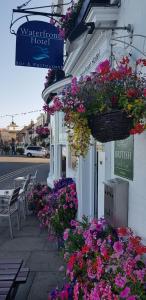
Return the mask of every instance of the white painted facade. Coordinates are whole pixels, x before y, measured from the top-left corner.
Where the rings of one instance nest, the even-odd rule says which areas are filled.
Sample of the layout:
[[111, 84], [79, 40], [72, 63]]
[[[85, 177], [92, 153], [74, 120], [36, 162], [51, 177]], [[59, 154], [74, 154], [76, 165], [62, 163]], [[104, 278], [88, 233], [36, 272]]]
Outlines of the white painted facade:
[[[114, 32], [113, 51], [117, 58], [131, 53], [134, 62], [138, 57], [145, 57], [139, 52], [146, 52], [146, 46], [145, 39], [141, 36], [136, 35], [146, 35], [146, 20], [145, 16], [146, 8], [146, 0], [121, 0], [121, 7], [95, 7], [91, 8], [86, 18], [86, 22], [94, 22], [96, 30], [90, 35], [86, 32], [71, 44], [67, 43], [67, 47], [69, 55], [64, 68], [66, 73], [75, 76], [85, 75], [95, 70], [99, 62], [110, 56], [111, 46], [110, 40], [111, 36], [111, 31], [103, 30], [99, 27], [118, 26], [122, 27], [131, 24], [133, 28], [133, 35], [125, 30], [119, 30]], [[86, 159], [79, 158], [76, 170], [72, 168], [71, 155], [66, 136], [61, 113], [58, 113], [51, 117], [51, 126], [52, 130], [51, 137], [51, 153], [50, 162], [51, 160], [50, 172], [48, 176], [48, 185], [53, 186], [53, 181], [61, 177], [61, 145], [66, 145], [66, 177], [72, 177], [76, 180], [79, 203], [78, 217], [80, 220], [83, 214], [87, 215], [91, 218], [98, 214], [98, 218], [104, 216], [104, 181], [116, 177], [114, 174], [114, 142], [106, 143], [102, 147], [93, 140]], [[128, 226], [131, 228], [146, 241], [146, 132], [138, 136], [134, 136], [134, 176], [133, 181], [129, 179], [129, 196], [128, 219]], [[70, 80], [65, 80], [47, 89], [43, 93], [43, 97], [45, 101], [50, 92], [60, 92], [63, 87]], [[127, 43], [139, 49], [138, 50], [130, 46], [127, 47]], [[96, 158], [97, 154], [98, 147], [98, 167]], [[96, 194], [97, 188], [97, 180], [98, 182], [98, 195]], [[122, 36], [123, 38], [117, 39]]]

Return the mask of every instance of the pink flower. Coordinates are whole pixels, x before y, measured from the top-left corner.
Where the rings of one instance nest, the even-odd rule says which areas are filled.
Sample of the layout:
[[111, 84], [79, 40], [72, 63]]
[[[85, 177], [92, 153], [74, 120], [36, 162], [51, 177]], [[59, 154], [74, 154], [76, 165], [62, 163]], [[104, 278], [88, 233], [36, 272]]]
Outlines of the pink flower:
[[135, 270], [135, 272], [134, 272], [136, 275], [139, 281], [141, 281], [143, 284], [144, 278], [144, 277], [146, 274], [146, 269], [141, 269], [143, 270]]
[[72, 85], [76, 85], [77, 83], [77, 79], [78, 78], [74, 77], [72, 79], [72, 83], [71, 81]]
[[68, 292], [69, 291], [65, 290], [61, 292], [60, 293], [60, 299], [63, 300], [68, 300]]
[[126, 299], [129, 300], [136, 300], [136, 296], [130, 296]]
[[96, 71], [97, 72], [102, 74], [103, 75], [107, 74], [110, 70], [110, 64], [109, 60], [106, 60], [104, 61], [97, 66]]
[[115, 279], [115, 283], [118, 287], [123, 288], [125, 286], [126, 282], [126, 277], [121, 277], [120, 274], [118, 274]]
[[77, 112], [82, 113], [86, 112], [85, 111], [85, 108], [83, 104], [80, 104], [78, 108], [77, 107]]
[[74, 300], [78, 300], [79, 292], [79, 283], [76, 283], [74, 287]]
[[64, 211], [65, 210], [68, 208], [67, 205], [64, 204], [63, 207]]
[[131, 288], [127, 287], [120, 293], [120, 297], [123, 298], [127, 298], [128, 297], [130, 292], [130, 289]]
[[122, 253], [123, 255], [123, 246], [121, 242], [119, 241], [117, 242], [115, 242], [113, 246], [114, 249], [117, 255], [118, 253], [119, 257]]
[[59, 37], [64, 39], [65, 37], [65, 31], [61, 28], [59, 28]]
[[73, 228], [74, 227], [78, 226], [78, 222], [75, 220], [71, 220], [70, 224]]

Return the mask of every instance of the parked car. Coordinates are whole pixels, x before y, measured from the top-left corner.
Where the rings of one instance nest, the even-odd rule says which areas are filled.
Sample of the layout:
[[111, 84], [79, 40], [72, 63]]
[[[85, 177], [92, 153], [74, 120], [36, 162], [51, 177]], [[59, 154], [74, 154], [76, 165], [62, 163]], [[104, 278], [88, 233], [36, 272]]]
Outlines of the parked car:
[[26, 157], [31, 157], [33, 156], [38, 157], [36, 156], [41, 157], [46, 157], [47, 155], [47, 151], [44, 147], [36, 146], [28, 146], [25, 148], [24, 155], [28, 156]]

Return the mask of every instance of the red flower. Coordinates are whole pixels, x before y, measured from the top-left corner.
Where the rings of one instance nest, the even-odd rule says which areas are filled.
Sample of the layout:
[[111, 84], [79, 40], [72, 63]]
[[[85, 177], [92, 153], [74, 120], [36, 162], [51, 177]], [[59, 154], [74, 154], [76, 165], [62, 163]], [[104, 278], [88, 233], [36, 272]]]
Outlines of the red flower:
[[131, 88], [127, 91], [127, 95], [129, 98], [133, 97], [137, 97], [138, 93], [138, 91], [136, 89], [132, 88]]
[[124, 56], [120, 62], [121, 64], [125, 64], [124, 65], [129, 63], [129, 59], [126, 55], [125, 58]]
[[145, 67], [146, 65], [146, 59], [142, 59], [142, 62]]
[[138, 59], [136, 62], [137, 65], [143, 64], [143, 66], [146, 66], [146, 59]]
[[96, 71], [102, 75], [104, 75], [108, 73], [109, 73], [110, 69], [110, 64], [109, 60], [106, 60], [104, 61], [97, 66]]
[[67, 267], [68, 267], [69, 271], [72, 271], [76, 258], [75, 254], [74, 256], [73, 254], [69, 259]]
[[88, 246], [86, 245], [85, 244], [82, 248], [82, 250], [81, 250], [83, 254], [87, 254], [89, 251], [90, 250]]
[[145, 98], [146, 96], [146, 87], [143, 91], [143, 94]]
[[138, 123], [137, 123], [134, 128], [130, 130], [130, 134], [138, 134], [142, 133], [145, 129], [145, 128], [144, 124]]
[[122, 237], [127, 236], [129, 232], [129, 229], [125, 227], [121, 227], [117, 229], [118, 233], [119, 236]]
[[136, 251], [138, 255], [142, 255], [146, 253], [146, 246], [140, 245], [139, 245], [135, 248], [135, 252]]
[[131, 237], [129, 238], [131, 239], [129, 239], [133, 247], [135, 247], [135, 248], [139, 246], [140, 244], [141, 238], [138, 236], [134, 236], [136, 237], [133, 236]]

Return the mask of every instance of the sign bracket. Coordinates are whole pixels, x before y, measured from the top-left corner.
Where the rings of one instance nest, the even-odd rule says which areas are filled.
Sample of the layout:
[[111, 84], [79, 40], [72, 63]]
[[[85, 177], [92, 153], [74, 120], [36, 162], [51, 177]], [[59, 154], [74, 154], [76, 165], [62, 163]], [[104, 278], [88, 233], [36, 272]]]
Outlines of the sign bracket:
[[13, 9], [13, 13], [21, 13], [25, 14], [24, 13], [32, 15], [38, 15], [50, 17], [60, 17], [60, 18], [65, 16], [63, 14], [53, 13], [49, 13], [34, 11], [23, 9]]

